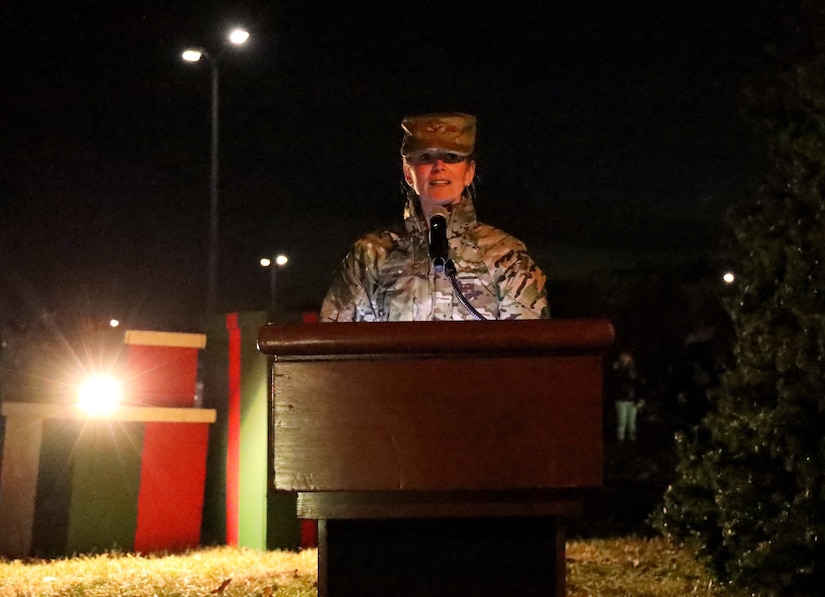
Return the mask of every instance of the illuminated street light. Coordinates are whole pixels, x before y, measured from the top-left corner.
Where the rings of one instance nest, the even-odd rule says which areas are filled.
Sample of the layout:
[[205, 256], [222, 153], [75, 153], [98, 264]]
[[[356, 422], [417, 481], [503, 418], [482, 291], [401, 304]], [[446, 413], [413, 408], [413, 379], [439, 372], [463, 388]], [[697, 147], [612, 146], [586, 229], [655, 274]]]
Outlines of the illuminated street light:
[[183, 60], [190, 62], [196, 62], [200, 60], [206, 53], [202, 48], [195, 48], [191, 49], [188, 49], [183, 52], [182, 55]]
[[[288, 257], [282, 254], [278, 254], [275, 258], [274, 261], [276, 265], [281, 266], [285, 265], [288, 261]], [[263, 257], [265, 258], [261, 258], [259, 262], [262, 267], [270, 267], [273, 260], [267, 257]]]
[[259, 263], [263, 267], [270, 267], [270, 293], [271, 307], [274, 314], [277, 303], [277, 272], [279, 268], [284, 266], [288, 261], [288, 257], [283, 254], [278, 254], [273, 258], [265, 257], [260, 259]]
[[734, 273], [729, 271], [723, 274], [722, 278], [723, 282], [727, 284], [731, 284], [734, 283], [736, 278]]
[[228, 37], [229, 41], [235, 45], [239, 45], [244, 43], [248, 40], [249, 36], [249, 32], [243, 29], [239, 28], [234, 28], [230, 33]]
[[249, 33], [245, 30], [237, 27], [228, 34], [227, 39], [217, 56], [212, 56], [202, 47], [187, 48], [181, 55], [184, 61], [197, 62], [204, 58], [209, 61], [212, 69], [211, 86], [211, 149], [210, 172], [210, 216], [208, 270], [207, 310], [211, 314], [215, 311], [217, 299], [218, 269], [218, 213], [219, 177], [218, 154], [219, 128], [219, 79], [220, 63], [227, 48], [236, 45], [241, 45], [249, 39]]

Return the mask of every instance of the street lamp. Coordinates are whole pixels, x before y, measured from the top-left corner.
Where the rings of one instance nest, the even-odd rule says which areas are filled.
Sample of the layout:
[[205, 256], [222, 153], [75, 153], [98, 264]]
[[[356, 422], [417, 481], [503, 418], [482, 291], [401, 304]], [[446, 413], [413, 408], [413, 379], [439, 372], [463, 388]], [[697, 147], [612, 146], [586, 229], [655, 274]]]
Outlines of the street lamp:
[[197, 62], [204, 58], [208, 60], [212, 68], [211, 85], [211, 148], [210, 171], [210, 214], [208, 268], [207, 310], [210, 314], [214, 312], [216, 306], [218, 271], [218, 206], [219, 184], [218, 149], [219, 129], [219, 69], [221, 60], [227, 48], [233, 45], [241, 45], [249, 39], [249, 34], [245, 29], [236, 28], [229, 33], [219, 53], [213, 57], [202, 47], [187, 48], [181, 55], [184, 61]]
[[271, 308], [274, 314], [277, 303], [277, 270], [288, 262], [288, 257], [282, 254], [278, 254], [272, 258], [267, 257], [261, 258], [259, 263], [263, 267], [270, 267], [270, 292]]

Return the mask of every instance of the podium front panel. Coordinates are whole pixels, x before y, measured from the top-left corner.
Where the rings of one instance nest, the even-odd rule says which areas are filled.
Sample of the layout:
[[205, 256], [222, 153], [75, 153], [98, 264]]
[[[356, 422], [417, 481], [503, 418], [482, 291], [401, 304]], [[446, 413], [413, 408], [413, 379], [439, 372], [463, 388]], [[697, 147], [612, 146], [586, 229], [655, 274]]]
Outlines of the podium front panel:
[[602, 418], [601, 357], [587, 354], [551, 355], [540, 356], [408, 356], [291, 360], [277, 360], [273, 365], [273, 396], [274, 488], [291, 491], [416, 491], [580, 488], [600, 486], [602, 479]]

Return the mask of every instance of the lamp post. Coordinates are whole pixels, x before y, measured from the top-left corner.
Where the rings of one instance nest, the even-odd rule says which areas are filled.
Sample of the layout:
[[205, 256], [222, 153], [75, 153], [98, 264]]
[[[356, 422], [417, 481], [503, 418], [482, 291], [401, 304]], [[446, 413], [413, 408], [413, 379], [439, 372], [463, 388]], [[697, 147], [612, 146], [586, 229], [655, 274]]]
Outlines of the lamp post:
[[277, 270], [288, 262], [288, 257], [282, 254], [278, 254], [271, 258], [267, 257], [261, 258], [259, 263], [263, 267], [270, 267], [270, 297], [272, 314], [275, 314], [277, 303]]
[[210, 194], [208, 268], [207, 311], [210, 315], [215, 311], [217, 299], [218, 265], [219, 170], [219, 91], [220, 63], [226, 49], [232, 45], [240, 45], [246, 42], [250, 34], [245, 30], [237, 28], [231, 31], [217, 56], [212, 57], [204, 48], [199, 47], [186, 49], [181, 55], [184, 60], [190, 62], [198, 62], [203, 58], [209, 61], [211, 68], [211, 132], [210, 155]]

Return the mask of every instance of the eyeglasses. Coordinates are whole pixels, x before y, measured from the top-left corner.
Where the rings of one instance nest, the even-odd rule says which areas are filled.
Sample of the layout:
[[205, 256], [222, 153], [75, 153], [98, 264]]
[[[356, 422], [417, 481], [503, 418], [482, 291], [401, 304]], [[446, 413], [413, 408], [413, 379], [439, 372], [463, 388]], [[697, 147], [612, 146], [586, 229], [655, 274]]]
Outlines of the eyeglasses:
[[432, 165], [439, 161], [449, 164], [456, 164], [465, 161], [468, 156], [449, 151], [435, 150], [430, 151], [425, 151], [411, 155], [408, 159], [413, 165]]

